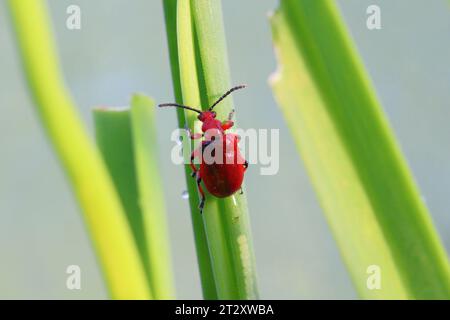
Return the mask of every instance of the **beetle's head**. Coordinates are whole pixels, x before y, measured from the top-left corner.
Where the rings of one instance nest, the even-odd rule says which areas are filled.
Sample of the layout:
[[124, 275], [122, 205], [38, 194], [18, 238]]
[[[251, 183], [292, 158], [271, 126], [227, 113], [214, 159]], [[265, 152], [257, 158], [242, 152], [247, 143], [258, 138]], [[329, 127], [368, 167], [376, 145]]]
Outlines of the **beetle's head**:
[[201, 112], [198, 117], [199, 121], [203, 122], [202, 126], [202, 130], [203, 132], [207, 132], [208, 130], [217, 129], [221, 129], [221, 123], [220, 121], [216, 119], [216, 113], [215, 111], [211, 111], [207, 111]]
[[209, 111], [204, 111], [199, 114], [198, 119], [199, 121], [203, 122], [207, 122], [212, 120], [216, 118], [216, 113], [215, 111], [211, 111], [207, 110]]
[[[212, 105], [206, 111], [202, 111], [198, 109], [188, 106], [173, 103], [161, 104], [160, 103], [159, 107], [166, 107], [171, 106], [185, 109], [199, 113], [198, 120], [204, 123], [202, 129], [204, 132], [209, 129], [215, 127], [219, 124], [220, 126], [220, 121], [215, 119], [216, 117], [216, 112], [212, 110], [218, 104], [226, 97], [234, 91], [240, 89], [245, 88], [247, 85], [240, 85], [235, 87], [234, 87], [229, 90], [224, 94]], [[203, 130], [204, 127], [207, 130]]]
[[[198, 119], [199, 121], [203, 122], [201, 130], [205, 133], [209, 132], [209, 134], [215, 135], [223, 132], [222, 125], [221, 121], [217, 120], [216, 117], [216, 112], [214, 111], [204, 111], [199, 114]], [[205, 140], [210, 140], [206, 137], [207, 135], [206, 133], [205, 135]], [[216, 132], [217, 130], [221, 132]]]

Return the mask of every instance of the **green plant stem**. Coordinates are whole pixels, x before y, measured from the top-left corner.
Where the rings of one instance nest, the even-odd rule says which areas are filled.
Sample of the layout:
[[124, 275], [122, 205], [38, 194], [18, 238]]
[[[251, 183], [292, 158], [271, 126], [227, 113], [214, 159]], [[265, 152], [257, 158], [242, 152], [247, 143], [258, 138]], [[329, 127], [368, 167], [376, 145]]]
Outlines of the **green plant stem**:
[[[119, 196], [130, 226], [148, 277], [148, 258], [145, 234], [143, 223], [142, 211], [139, 205], [139, 198], [134, 161], [130, 114], [129, 108], [108, 108], [102, 107], [94, 109], [93, 115], [94, 119], [96, 140], [106, 166], [111, 176]], [[154, 296], [157, 294], [153, 291]]]
[[[204, 299], [212, 300], [217, 299], [216, 287], [213, 275], [209, 250], [202, 219], [198, 212], [198, 200], [197, 189], [195, 181], [191, 176], [191, 169], [187, 163], [185, 166], [185, 173], [187, 188], [189, 195], [189, 199], [195, 243], [202, 287], [203, 295]], [[180, 71], [178, 59], [177, 14], [177, 0], [163, 0], [166, 24], [166, 28], [169, 50], [170, 60], [175, 97], [176, 103], [183, 103], [181, 88]], [[176, 109], [179, 128], [185, 128], [185, 115], [182, 109]], [[184, 141], [184, 149], [187, 150], [186, 141]]]
[[[274, 41], [279, 60], [279, 71], [271, 79], [275, 95], [283, 111], [305, 163], [325, 213], [356, 287], [363, 298], [400, 299], [406, 298], [421, 299], [450, 299], [450, 271], [445, 252], [432, 225], [427, 209], [422, 202], [417, 188], [397, 145], [374, 92], [333, 1], [282, 0], [280, 7], [271, 19]], [[369, 285], [371, 265], [377, 267], [381, 277], [381, 288], [372, 291]]]
[[143, 220], [147, 243], [151, 287], [157, 299], [174, 299], [174, 290], [167, 222], [165, 214], [165, 208], [163, 199], [162, 184], [159, 173], [157, 154], [157, 135], [155, 127], [155, 106], [154, 101], [142, 95], [134, 95], [131, 104], [131, 118], [135, 163], [139, 195], [139, 202], [143, 215]]
[[[216, 281], [220, 276], [221, 261], [219, 257], [226, 256], [231, 264], [238, 292], [233, 292], [231, 297], [242, 299], [254, 299], [258, 298], [256, 278], [256, 270], [245, 191], [245, 187], [243, 186], [244, 194], [216, 200], [219, 213], [211, 214], [206, 213], [204, 217], [208, 239], [208, 243], [214, 243], [219, 236], [225, 237], [227, 245], [225, 251], [218, 249], [212, 257], [215, 268]], [[193, 1], [192, 9], [198, 45], [199, 57], [201, 64], [201, 75], [200, 79], [204, 81], [204, 87], [200, 85], [202, 98], [209, 104], [202, 106], [206, 109], [210, 105], [222, 94], [231, 87], [224, 28], [222, 16], [221, 0], [206, 1], [202, 0]], [[219, 119], [224, 119], [234, 109], [231, 97], [223, 101], [216, 111]], [[223, 298], [228, 298], [226, 291]], [[222, 230], [223, 235], [218, 231]]]
[[94, 110], [94, 114], [97, 142], [119, 194], [133, 232], [152, 292], [155, 299], [173, 299], [174, 295], [165, 213], [161, 184], [155, 157], [157, 143], [154, 131], [154, 102], [142, 95], [133, 96], [131, 111], [127, 108], [98, 108]]
[[96, 249], [111, 296], [118, 299], [147, 299], [151, 297], [145, 276], [133, 238], [120, 202], [111, 180], [98, 152], [91, 142], [73, 104], [72, 100], [64, 85], [59, 69], [45, 6], [42, 0], [9, 0], [8, 3], [28, 83], [43, 125], [65, 169], [84, 214], [84, 218]]
[[[202, 104], [204, 109], [231, 87], [230, 83], [220, 1], [184, 1], [178, 0], [178, 50], [181, 90], [184, 104], [191, 104], [195, 106]], [[218, 299], [254, 299], [258, 297], [256, 286], [256, 273], [251, 238], [246, 199], [244, 195], [234, 195], [225, 199], [218, 199], [208, 194], [203, 216], [203, 220], [206, 233]], [[232, 98], [227, 98], [217, 110], [219, 119], [224, 118], [231, 112]], [[195, 115], [186, 114], [188, 124], [192, 131], [198, 131], [198, 127], [195, 123]], [[197, 193], [192, 194], [198, 199]], [[198, 208], [193, 213], [199, 213]]]
[[[181, 89], [182, 89], [183, 103], [187, 105], [197, 106], [201, 106], [200, 92], [196, 64], [194, 38], [194, 31], [191, 16], [191, 9], [189, 0], [179, 0], [177, 14], [177, 26]], [[218, 297], [230, 295], [237, 291], [233, 277], [233, 271], [227, 251], [227, 244], [223, 229], [216, 227], [221, 222], [216, 220], [215, 236], [211, 241], [211, 236], [208, 237], [208, 244], [212, 260], [212, 267], [216, 274], [220, 274], [220, 277], [214, 276], [216, 287], [218, 291]], [[197, 120], [197, 114], [192, 112], [185, 112], [185, 118], [189, 127], [193, 133], [199, 132], [199, 126], [201, 126], [201, 122]], [[220, 217], [220, 213], [215, 199], [208, 199], [208, 203], [204, 210], [204, 215], [210, 217]], [[195, 206], [192, 212], [193, 218], [199, 220], [203, 229], [203, 222], [198, 207], [198, 195], [195, 188]], [[193, 143], [186, 139], [186, 142], [195, 147]], [[211, 230], [206, 229], [207, 236]], [[196, 181], [191, 177], [191, 181]]]

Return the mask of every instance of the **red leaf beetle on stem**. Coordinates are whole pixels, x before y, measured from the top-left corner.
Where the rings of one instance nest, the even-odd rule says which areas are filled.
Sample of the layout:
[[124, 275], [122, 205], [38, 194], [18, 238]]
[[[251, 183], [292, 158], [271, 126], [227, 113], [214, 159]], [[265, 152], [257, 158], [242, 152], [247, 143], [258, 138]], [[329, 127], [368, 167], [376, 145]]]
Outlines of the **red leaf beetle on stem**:
[[[190, 161], [190, 165], [193, 171], [191, 176], [196, 179], [197, 185], [201, 198], [199, 209], [202, 214], [205, 203], [205, 194], [201, 185], [202, 180], [209, 193], [216, 197], [221, 198], [231, 196], [241, 188], [245, 172], [248, 166], [248, 162], [241, 156], [238, 146], [239, 136], [235, 134], [224, 132], [234, 125], [232, 119], [234, 110], [229, 114], [228, 119], [222, 122], [216, 119], [216, 112], [212, 110], [217, 105], [232, 92], [247, 87], [244, 85], [240, 85], [230, 89], [205, 111], [202, 111], [192, 107], [173, 103], [160, 104], [159, 107], [176, 107], [185, 109], [199, 113], [198, 120], [202, 121], [202, 133], [192, 134], [187, 128], [190, 139], [203, 139], [201, 146], [192, 152]], [[211, 151], [212, 156], [216, 159], [215, 152], [218, 151], [220, 161], [207, 161], [210, 159], [205, 159], [205, 153], [209, 146]], [[195, 167], [194, 161], [197, 157], [200, 161], [200, 168]]]

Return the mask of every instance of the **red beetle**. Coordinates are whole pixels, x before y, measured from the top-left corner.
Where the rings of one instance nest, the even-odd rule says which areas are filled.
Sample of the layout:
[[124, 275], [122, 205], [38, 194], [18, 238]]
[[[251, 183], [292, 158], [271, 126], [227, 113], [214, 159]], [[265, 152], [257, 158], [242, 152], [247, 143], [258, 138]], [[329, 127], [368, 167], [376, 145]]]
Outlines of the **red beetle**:
[[[199, 113], [198, 120], [202, 121], [202, 133], [192, 134], [188, 131], [191, 139], [197, 139], [204, 138], [200, 147], [192, 152], [190, 164], [193, 171], [191, 176], [196, 178], [198, 188], [201, 198], [199, 208], [201, 214], [205, 203], [205, 195], [201, 185], [202, 179], [207, 190], [214, 196], [220, 198], [228, 197], [240, 189], [244, 178], [244, 173], [248, 167], [248, 163], [241, 155], [238, 147], [239, 135], [224, 132], [234, 125], [232, 118], [234, 109], [229, 115], [227, 120], [222, 122], [216, 119], [216, 113], [212, 109], [235, 90], [245, 88], [245, 85], [240, 85], [230, 89], [224, 94], [206, 111], [201, 111], [195, 108], [174, 103], [160, 104], [159, 107], [166, 107], [170, 106], [177, 107], [193, 111]], [[199, 158], [201, 161], [199, 170], [194, 164], [194, 158]], [[215, 161], [217, 152], [219, 161]], [[205, 157], [206, 151], [211, 152]], [[214, 158], [211, 162], [211, 156]]]

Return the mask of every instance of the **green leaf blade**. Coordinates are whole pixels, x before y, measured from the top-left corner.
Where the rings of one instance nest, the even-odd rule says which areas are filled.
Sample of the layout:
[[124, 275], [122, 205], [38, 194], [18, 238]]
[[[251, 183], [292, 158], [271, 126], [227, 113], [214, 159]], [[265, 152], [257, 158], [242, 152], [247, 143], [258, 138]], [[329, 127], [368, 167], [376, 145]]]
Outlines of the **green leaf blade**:
[[[312, 180], [327, 218], [358, 291], [364, 298], [430, 298], [445, 299], [450, 297], [450, 275], [447, 259], [421, 198], [397, 145], [361, 63], [341, 21], [336, 6], [330, 1], [288, 1], [281, 1], [281, 7], [272, 18], [273, 37], [280, 63], [279, 73], [273, 76], [272, 83], [275, 95], [284, 113]], [[383, 285], [381, 290], [369, 290], [365, 282], [369, 276], [366, 271], [370, 265], [380, 265]]]
[[67, 89], [64, 84], [58, 61], [45, 2], [41, 0], [9, 0], [8, 4], [28, 85], [41, 121], [69, 179], [80, 206], [95, 249], [111, 296], [115, 299], [150, 299], [151, 295], [133, 238], [121, 204], [111, 179], [98, 151], [90, 139]]
[[[181, 80], [179, 60], [182, 56], [188, 58], [192, 55], [189, 51], [192, 47], [192, 28], [189, 3], [183, 3], [178, 6], [178, 0], [163, 0], [167, 35], [171, 68], [175, 99], [177, 103], [183, 103], [182, 86], [190, 83], [197, 86], [196, 82], [197, 72], [194, 64], [187, 62], [183, 64], [183, 68], [188, 68], [193, 67], [191, 76], [193, 81]], [[194, 237], [203, 295], [204, 299], [213, 300], [217, 300], [217, 292], [211, 263], [211, 259], [202, 217], [199, 215], [198, 206], [198, 198], [196, 182], [191, 176], [191, 167], [187, 164], [184, 166], [187, 189], [189, 195], [189, 201]], [[193, 130], [193, 124], [194, 118], [188, 114], [185, 116], [184, 109], [176, 109], [179, 128], [184, 128], [186, 123]], [[188, 33], [180, 36], [186, 39], [179, 39], [178, 30], [184, 30]], [[187, 100], [196, 99], [195, 90], [188, 90], [193, 93], [193, 97], [186, 97]], [[178, 45], [179, 41], [188, 43], [179, 50]], [[185, 140], [183, 148], [188, 149]], [[177, 19], [181, 14], [183, 18]], [[183, 73], [186, 75], [190, 71]]]
[[[220, 1], [197, 1], [177, 0], [178, 13], [177, 20], [177, 43], [179, 75], [179, 80], [174, 78], [174, 82], [181, 81], [173, 87], [181, 89], [182, 103], [186, 105], [201, 106], [203, 110], [230, 88], [229, 72], [224, 34]], [[256, 272], [249, 225], [247, 205], [245, 197], [237, 194], [225, 199], [218, 199], [208, 194], [202, 218], [198, 209], [198, 195], [195, 184], [191, 187], [193, 179], [189, 177], [190, 169], [187, 173], [190, 198], [194, 200], [195, 206], [191, 204], [191, 211], [193, 218], [195, 232], [201, 228], [195, 226], [198, 222], [204, 224], [203, 233], [209, 249], [210, 279], [214, 281], [217, 299], [254, 299], [258, 297], [256, 286]], [[232, 98], [227, 98], [217, 109], [218, 117], [223, 119], [227, 117], [232, 108]], [[182, 116], [191, 130], [195, 131], [199, 124], [194, 114], [186, 113]], [[168, 35], [174, 35], [173, 29]], [[172, 51], [174, 46], [172, 40]]]
[[134, 95], [131, 104], [132, 108], [98, 108], [94, 110], [94, 115], [97, 143], [117, 189], [123, 205], [146, 272], [148, 283], [155, 299], [174, 299], [174, 294], [170, 253], [164, 203], [156, 156], [156, 133], [154, 129], [154, 101], [142, 95]]
[[157, 134], [155, 126], [155, 104], [153, 100], [143, 95], [136, 94], [132, 96], [131, 107], [131, 124], [133, 140], [134, 154], [138, 188], [139, 192], [139, 202], [143, 215], [143, 223], [145, 231], [149, 261], [150, 279], [151, 286], [157, 299], [175, 299], [172, 268], [167, 222], [161, 179], [160, 179], [157, 155]]
[[144, 266], [148, 267], [148, 257], [146, 245], [145, 231], [143, 227], [142, 215], [142, 211], [139, 205], [139, 198], [133, 152], [133, 141], [131, 129], [130, 111], [129, 108], [106, 108], [102, 107], [94, 109], [93, 114], [95, 129], [95, 134], [98, 147], [118, 193], [125, 212]]
[[[215, 277], [221, 277], [221, 269], [223, 264], [218, 260], [225, 257], [231, 265], [232, 277], [221, 282], [229, 282], [234, 281], [237, 290], [230, 295], [226, 292], [222, 298], [257, 299], [258, 295], [256, 275], [256, 265], [253, 250], [246, 197], [245, 194], [236, 194], [227, 198], [219, 199], [213, 199], [217, 202], [218, 210], [210, 214], [206, 210], [204, 217], [205, 225], [209, 244], [216, 236], [221, 228], [226, 244], [225, 251], [215, 251], [211, 250], [212, 254], [213, 267], [216, 266]], [[201, 106], [206, 109], [225, 92], [231, 88], [230, 76], [221, 4], [220, 0], [197, 0], [192, 2], [192, 12], [198, 49], [198, 57], [201, 63], [201, 79], [205, 85], [200, 85], [202, 100], [209, 104]], [[231, 96], [221, 102], [220, 107], [215, 109], [218, 119], [225, 119], [233, 109], [233, 100]]]

